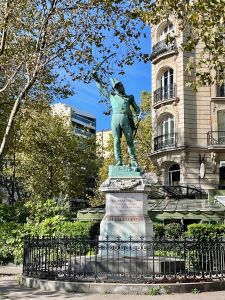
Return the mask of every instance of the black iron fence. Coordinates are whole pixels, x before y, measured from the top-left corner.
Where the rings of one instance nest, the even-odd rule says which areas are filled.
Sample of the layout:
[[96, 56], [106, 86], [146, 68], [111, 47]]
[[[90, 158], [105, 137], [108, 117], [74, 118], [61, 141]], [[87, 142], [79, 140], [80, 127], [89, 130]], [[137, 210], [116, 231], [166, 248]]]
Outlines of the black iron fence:
[[211, 131], [207, 133], [207, 142], [208, 146], [218, 145], [225, 146], [225, 131]]
[[154, 91], [154, 104], [155, 104], [172, 99], [176, 97], [176, 84], [172, 84], [167, 86], [161, 87], [159, 88]]
[[72, 281], [102, 281], [115, 282], [119, 281], [134, 282], [182, 282], [206, 280], [223, 279], [225, 272], [225, 240], [214, 241], [180, 240], [147, 240], [143, 237], [138, 240], [122, 240], [119, 238], [112, 240], [108, 238], [105, 240], [90, 240], [78, 238], [26, 238], [24, 248], [24, 256], [23, 275], [45, 279]]
[[154, 151], [155, 151], [166, 148], [170, 147], [174, 147], [176, 146], [176, 142], [177, 138], [176, 133], [169, 133], [167, 134], [158, 136], [154, 138]]

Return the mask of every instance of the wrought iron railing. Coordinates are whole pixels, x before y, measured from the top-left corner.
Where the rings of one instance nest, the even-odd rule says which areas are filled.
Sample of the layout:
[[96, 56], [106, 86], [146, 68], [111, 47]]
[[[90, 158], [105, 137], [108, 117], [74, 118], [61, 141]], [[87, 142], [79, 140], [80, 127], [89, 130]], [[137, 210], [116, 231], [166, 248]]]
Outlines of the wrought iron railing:
[[173, 84], [159, 88], [154, 91], [154, 104], [156, 104], [176, 97], [176, 84]]
[[167, 196], [174, 198], [172, 199], [191, 198], [206, 199], [208, 198], [208, 194], [203, 190], [194, 186], [181, 184], [182, 185], [168, 186], [160, 186], [160, 188], [166, 192]]
[[177, 137], [176, 133], [169, 133], [171, 134], [167, 134], [155, 137], [154, 140], [154, 151], [155, 151], [166, 148], [171, 147], [175, 147], [176, 145], [176, 141]]
[[106, 281], [147, 282], [177, 282], [219, 279], [222, 280], [225, 274], [225, 241], [221, 240], [204, 241], [183, 239], [184, 240], [175, 240], [155, 239], [148, 241], [144, 238], [137, 240], [130, 238], [126, 241], [119, 238], [112, 240], [108, 239], [99, 241], [76, 238], [26, 238], [24, 248], [24, 256], [23, 275], [33, 277], [45, 279], [69, 281]]
[[215, 146], [213, 145], [217, 146], [222, 145], [220, 146], [225, 146], [225, 131], [211, 131], [207, 133], [207, 142], [208, 146]]
[[168, 43], [166, 39], [161, 41], [160, 41], [154, 45], [152, 49], [152, 53], [150, 59], [153, 60], [159, 56], [160, 55], [168, 52], [173, 51], [177, 52], [177, 48], [176, 43], [175, 41], [169, 42]]

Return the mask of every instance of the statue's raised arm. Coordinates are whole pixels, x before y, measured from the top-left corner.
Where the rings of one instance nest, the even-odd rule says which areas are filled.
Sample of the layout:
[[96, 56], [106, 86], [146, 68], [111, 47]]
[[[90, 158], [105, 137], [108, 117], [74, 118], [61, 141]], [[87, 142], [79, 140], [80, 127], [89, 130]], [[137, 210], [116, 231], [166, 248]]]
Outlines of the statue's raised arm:
[[106, 88], [105, 87], [101, 80], [98, 76], [97, 72], [94, 72], [93, 75], [93, 77], [96, 83], [97, 87], [102, 95], [106, 97], [108, 100], [110, 96], [110, 94]]

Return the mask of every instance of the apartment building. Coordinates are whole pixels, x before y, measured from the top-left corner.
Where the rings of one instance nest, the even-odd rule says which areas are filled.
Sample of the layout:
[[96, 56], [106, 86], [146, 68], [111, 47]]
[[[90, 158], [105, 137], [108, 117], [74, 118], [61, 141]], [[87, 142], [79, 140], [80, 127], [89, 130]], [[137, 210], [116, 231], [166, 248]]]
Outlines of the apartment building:
[[[179, 32], [178, 25], [176, 19], [171, 19], [154, 26], [152, 32], [152, 41], [153, 45], [151, 58], [152, 64], [153, 110], [152, 116], [154, 136], [153, 147], [151, 157], [157, 169], [157, 173], [162, 184], [167, 186], [184, 185], [193, 186], [207, 191], [225, 187], [225, 98], [224, 85], [220, 86], [206, 86], [199, 88], [197, 92], [186, 85], [192, 79], [185, 69], [190, 55], [196, 62], [199, 58], [201, 48], [200, 44], [196, 49], [196, 51], [190, 54], [179, 51], [180, 45], [185, 39], [185, 32]], [[170, 43], [166, 42], [168, 34], [176, 36], [174, 41]]]
[[54, 114], [61, 115], [59, 116], [64, 116], [66, 121], [72, 126], [74, 133], [74, 134], [79, 135], [86, 137], [90, 137], [95, 135], [96, 133], [96, 120], [95, 116], [87, 112], [80, 111], [77, 109], [62, 103], [56, 103], [51, 106]]

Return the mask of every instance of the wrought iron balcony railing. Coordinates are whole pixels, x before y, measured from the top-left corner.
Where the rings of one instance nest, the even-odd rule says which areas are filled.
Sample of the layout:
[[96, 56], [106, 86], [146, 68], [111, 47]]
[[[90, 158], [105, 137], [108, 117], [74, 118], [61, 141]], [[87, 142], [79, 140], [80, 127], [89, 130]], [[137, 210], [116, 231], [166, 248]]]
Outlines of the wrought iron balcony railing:
[[170, 133], [168, 134], [162, 135], [155, 138], [154, 139], [154, 151], [161, 150], [159, 149], [164, 149], [170, 147], [174, 147], [176, 146], [177, 134], [175, 133]]
[[173, 51], [177, 52], [177, 48], [176, 43], [175, 41], [168, 43], [166, 42], [166, 38], [165, 40], [160, 41], [153, 46], [152, 51], [151, 58], [150, 56], [151, 61], [158, 57], [160, 55], [169, 52]]
[[213, 145], [217, 146], [222, 145], [220, 146], [225, 146], [225, 131], [211, 131], [207, 133], [207, 142], [208, 146], [215, 146]]
[[217, 88], [217, 97], [225, 97], [225, 82], [224, 84], [219, 86], [218, 84]]
[[156, 104], [176, 97], [176, 84], [173, 84], [159, 88], [154, 91], [154, 104]]

